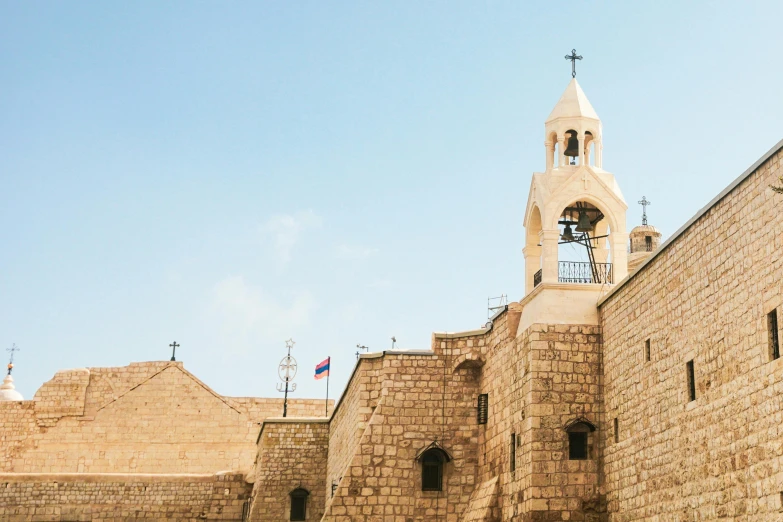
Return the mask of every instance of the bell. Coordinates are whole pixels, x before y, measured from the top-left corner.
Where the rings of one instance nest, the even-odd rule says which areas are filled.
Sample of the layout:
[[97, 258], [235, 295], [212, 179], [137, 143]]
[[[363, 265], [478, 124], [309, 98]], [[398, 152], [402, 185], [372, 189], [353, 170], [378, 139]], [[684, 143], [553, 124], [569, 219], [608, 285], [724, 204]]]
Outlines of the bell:
[[579, 218], [577, 226], [575, 230], [578, 232], [589, 232], [593, 231], [593, 226], [586, 212], [580, 210]]
[[566, 224], [565, 227], [564, 231], [561, 237], [562, 242], [563, 241], [575, 241], [570, 225], [571, 224]]
[[576, 135], [570, 134], [568, 138], [567, 146], [564, 155], [570, 157], [574, 158], [578, 157], [579, 153], [578, 149], [579, 145]]

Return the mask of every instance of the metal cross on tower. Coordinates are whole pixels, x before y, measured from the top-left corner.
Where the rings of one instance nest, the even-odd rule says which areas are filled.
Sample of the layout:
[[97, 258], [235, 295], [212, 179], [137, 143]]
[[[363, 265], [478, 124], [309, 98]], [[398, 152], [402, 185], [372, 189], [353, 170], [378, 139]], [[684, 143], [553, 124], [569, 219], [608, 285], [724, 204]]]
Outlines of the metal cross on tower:
[[8, 369], [7, 375], [11, 375], [13, 367], [15, 367], [13, 365], [14, 353], [20, 349], [14, 344], [12, 344], [12, 347], [6, 349], [6, 351], [10, 352], [10, 357], [9, 362], [7, 367]]
[[172, 347], [172, 356], [170, 360], [173, 361], [175, 361], [175, 352], [177, 347], [182, 346], [175, 341], [168, 346]]
[[575, 67], [576, 60], [581, 60], [584, 58], [580, 55], [576, 55], [576, 53], [575, 49], [572, 49], [571, 55], [567, 55], [566, 54], [565, 59], [570, 60], [572, 63], [572, 78], [575, 78], [576, 74]]
[[285, 393], [284, 398], [284, 402], [283, 417], [287, 417], [287, 399], [289, 391], [293, 392], [296, 388], [296, 384], [292, 382], [297, 372], [297, 362], [291, 355], [291, 350], [295, 343], [292, 339], [285, 341], [287, 352], [287, 356], [282, 359], [278, 368], [278, 375], [283, 383], [278, 383], [277, 387], [277, 391]]
[[642, 200], [641, 200], [637, 203], [643, 206], [643, 210], [642, 225], [648, 225], [647, 220], [646, 207], [652, 204], [651, 203], [651, 202], [647, 200], [645, 196], [643, 196]]

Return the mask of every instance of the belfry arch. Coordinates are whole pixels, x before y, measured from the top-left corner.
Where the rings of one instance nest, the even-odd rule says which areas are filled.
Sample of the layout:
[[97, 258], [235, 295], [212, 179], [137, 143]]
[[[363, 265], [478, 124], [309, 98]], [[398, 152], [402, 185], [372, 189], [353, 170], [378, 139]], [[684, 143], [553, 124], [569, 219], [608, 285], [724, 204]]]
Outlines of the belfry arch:
[[530, 293], [541, 284], [592, 284], [601, 287], [619, 282], [627, 273], [627, 238], [625, 216], [627, 206], [613, 175], [602, 168], [602, 128], [600, 120], [574, 78], [568, 86], [545, 123], [546, 171], [533, 175], [524, 225], [526, 230], [524, 251], [526, 293]]

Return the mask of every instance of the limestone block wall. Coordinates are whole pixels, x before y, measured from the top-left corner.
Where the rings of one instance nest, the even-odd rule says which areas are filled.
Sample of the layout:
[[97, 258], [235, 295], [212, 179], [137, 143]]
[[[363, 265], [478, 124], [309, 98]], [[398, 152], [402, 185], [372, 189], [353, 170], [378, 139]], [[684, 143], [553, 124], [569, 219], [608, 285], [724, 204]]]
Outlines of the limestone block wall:
[[90, 379], [90, 372], [86, 369], [58, 371], [53, 378], [36, 392], [34, 400], [37, 422], [39, 426], [52, 426], [61, 418], [67, 416], [80, 416], [84, 414], [86, 390]]
[[289, 520], [290, 508], [290, 493], [297, 488], [303, 488], [309, 492], [306, 508], [306, 520], [316, 522], [321, 520], [326, 502], [326, 470], [328, 446], [329, 426], [327, 419], [278, 419], [265, 421], [259, 440], [250, 521], [283, 522]]
[[[523, 413], [521, 448], [525, 466], [519, 475], [515, 497], [521, 501], [519, 512], [534, 515], [528, 520], [577, 520], [596, 521], [604, 519], [605, 503], [601, 481], [601, 458], [606, 426], [603, 416], [603, 393], [601, 380], [600, 327], [587, 325], [532, 325], [518, 340], [528, 376], [523, 387], [525, 409]], [[568, 424], [582, 419], [596, 426], [597, 430], [589, 435], [588, 460], [569, 460], [569, 444], [566, 429]]]
[[[183, 368], [181, 362], [134, 363], [123, 368], [96, 368], [58, 372], [54, 378], [40, 388], [32, 401], [0, 403], [0, 440], [2, 444], [0, 470], [8, 472], [33, 473], [209, 473], [228, 470], [250, 472], [256, 453], [255, 443], [263, 418], [282, 413], [282, 399], [227, 398], [219, 395]], [[289, 400], [289, 413], [293, 416], [323, 412], [323, 400]]]
[[[694, 520], [777, 521], [783, 519], [783, 359], [770, 359], [766, 315], [774, 308], [783, 319], [783, 235], [779, 232], [783, 198], [768, 189], [782, 174], [782, 152], [778, 150], [699, 218], [602, 304], [607, 424], [618, 418], [619, 442], [609, 438], [604, 454], [609, 506], [612, 521], [651, 520]], [[696, 400], [689, 401], [687, 362], [694, 362]], [[647, 361], [645, 343], [650, 340], [650, 357]]]
[[[479, 446], [477, 480], [484, 484], [497, 480], [497, 512], [492, 515], [500, 520], [585, 520], [600, 515], [604, 505], [600, 480], [600, 462], [603, 431], [600, 344], [600, 327], [587, 325], [533, 325], [520, 332], [516, 332], [523, 310], [515, 302], [507, 312], [495, 318], [491, 330], [454, 334], [435, 334], [436, 350], [451, 357], [452, 364], [479, 367], [480, 385], [475, 394], [487, 392], [489, 399], [489, 417], [486, 425], [477, 426]], [[568, 437], [565, 428], [568, 423], [583, 417], [600, 428], [590, 437], [594, 450], [590, 459], [582, 461], [568, 461]], [[514, 472], [511, 464], [512, 454], [515, 459]], [[516, 448], [512, 451], [512, 433]]]
[[[478, 380], [474, 368], [460, 368], [453, 372], [446, 358], [430, 353], [420, 354], [385, 352], [379, 360], [382, 386], [379, 399], [354, 452], [345, 468], [334, 497], [327, 502], [324, 522], [365, 522], [384, 520], [399, 522], [460, 520], [467, 507], [476, 484], [478, 437], [475, 415], [475, 402]], [[421, 491], [421, 467], [414, 457], [435, 440], [448, 450], [454, 459], [445, 465], [442, 492]]]
[[325, 485], [327, 498], [331, 498], [331, 484], [341, 480], [349, 463], [357, 451], [360, 440], [366, 429], [367, 423], [380, 397], [382, 384], [380, 373], [383, 364], [381, 354], [368, 354], [361, 357], [353, 374], [331, 417], [326, 481]]
[[0, 474], [0, 520], [9, 522], [52, 521], [68, 521], [121, 520], [125, 521], [170, 519], [180, 521], [213, 520], [238, 522], [242, 520], [243, 506], [249, 497], [251, 486], [245, 482], [241, 474], [195, 475], [50, 474], [14, 474]]

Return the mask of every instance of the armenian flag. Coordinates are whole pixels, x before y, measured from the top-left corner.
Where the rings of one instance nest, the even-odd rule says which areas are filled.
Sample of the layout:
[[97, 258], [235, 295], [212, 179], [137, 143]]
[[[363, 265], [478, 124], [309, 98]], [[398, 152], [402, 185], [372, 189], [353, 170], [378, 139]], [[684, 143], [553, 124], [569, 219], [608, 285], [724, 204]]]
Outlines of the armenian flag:
[[321, 379], [321, 378], [329, 376], [330, 364], [330, 357], [329, 357], [317, 365], [315, 369], [315, 374], [314, 378], [317, 380]]

